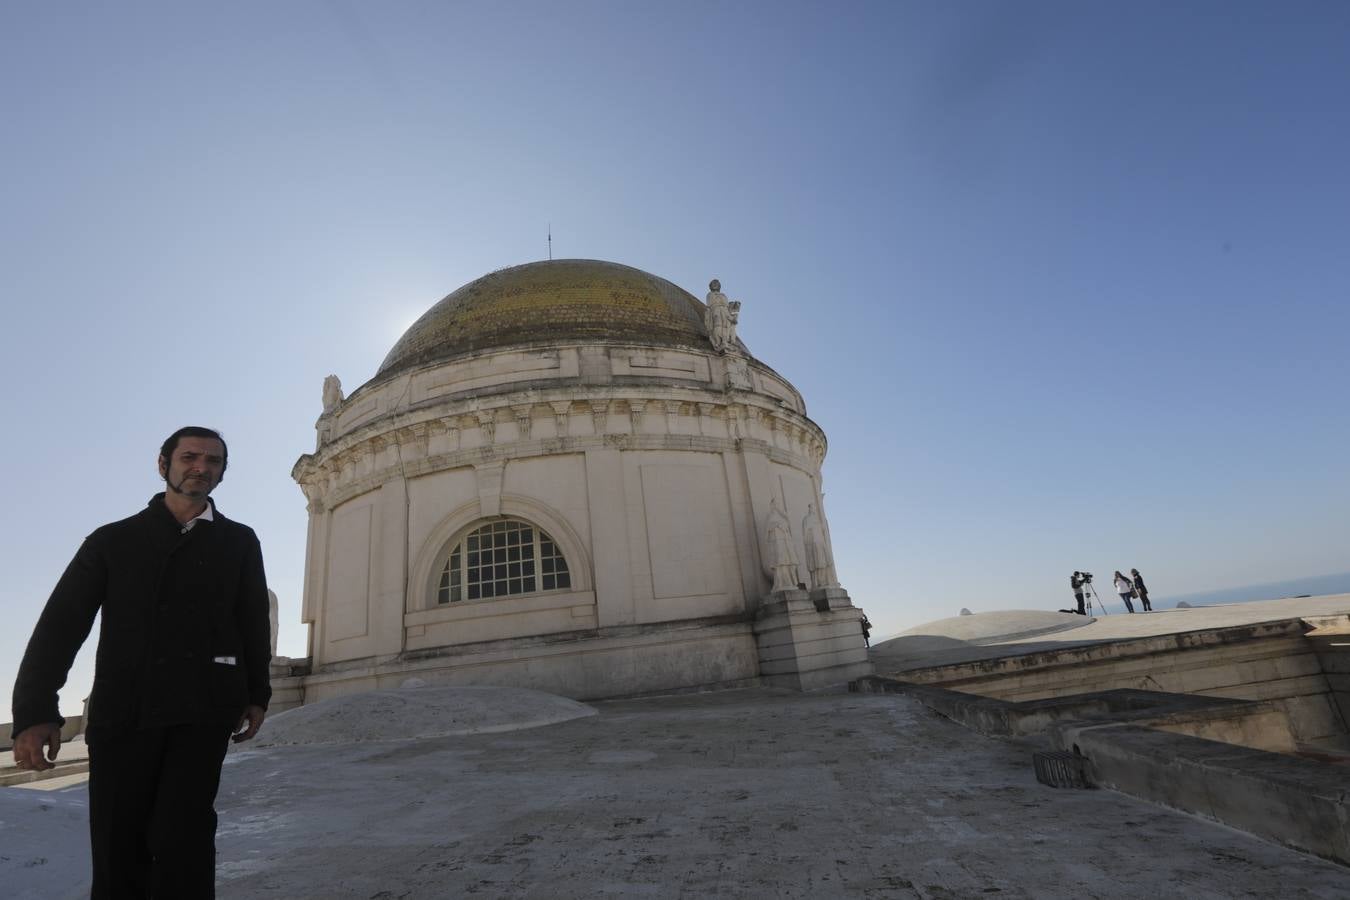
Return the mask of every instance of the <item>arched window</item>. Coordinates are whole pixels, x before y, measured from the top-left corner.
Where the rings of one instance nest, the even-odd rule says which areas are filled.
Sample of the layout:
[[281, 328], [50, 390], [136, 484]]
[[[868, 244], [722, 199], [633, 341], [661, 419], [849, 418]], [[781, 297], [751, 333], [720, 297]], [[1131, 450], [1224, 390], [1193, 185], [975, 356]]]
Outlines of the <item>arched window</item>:
[[571, 588], [571, 580], [567, 563], [561, 551], [548, 534], [527, 522], [507, 519], [490, 523], [469, 531], [451, 549], [439, 578], [436, 602], [442, 604]]

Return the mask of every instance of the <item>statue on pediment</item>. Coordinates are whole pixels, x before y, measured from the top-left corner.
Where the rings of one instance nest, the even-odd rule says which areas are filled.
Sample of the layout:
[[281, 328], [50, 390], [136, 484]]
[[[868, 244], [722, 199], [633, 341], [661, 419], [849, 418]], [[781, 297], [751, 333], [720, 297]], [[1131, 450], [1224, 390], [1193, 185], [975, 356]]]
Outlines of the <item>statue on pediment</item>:
[[806, 566], [810, 575], [810, 587], [813, 589], [837, 586], [833, 563], [827, 542], [822, 521], [816, 510], [815, 504], [809, 504], [807, 513], [802, 522], [803, 539], [806, 558]]
[[736, 329], [741, 303], [737, 301], [729, 301], [721, 289], [720, 281], [714, 278], [709, 285], [710, 290], [706, 297], [705, 326], [712, 346], [719, 353], [725, 353], [734, 348], [736, 340]]
[[771, 500], [770, 510], [766, 518], [765, 527], [765, 540], [767, 551], [767, 559], [773, 575], [772, 593], [797, 589], [799, 584], [798, 560], [796, 554], [789, 520], [775, 499]]
[[330, 374], [324, 379], [322, 396], [323, 404], [323, 411], [325, 415], [331, 413], [345, 400], [340, 380], [335, 374]]

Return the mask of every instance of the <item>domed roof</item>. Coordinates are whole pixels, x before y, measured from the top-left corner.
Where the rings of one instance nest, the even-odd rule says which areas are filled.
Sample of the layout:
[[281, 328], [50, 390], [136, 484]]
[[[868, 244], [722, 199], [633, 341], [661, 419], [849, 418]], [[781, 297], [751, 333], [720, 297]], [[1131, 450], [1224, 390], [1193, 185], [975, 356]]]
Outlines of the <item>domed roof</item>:
[[408, 329], [381, 363], [378, 376], [496, 346], [576, 340], [626, 341], [656, 345], [710, 346], [703, 321], [704, 305], [673, 283], [632, 267], [598, 260], [551, 260], [525, 264], [492, 272], [454, 291], [431, 308]]

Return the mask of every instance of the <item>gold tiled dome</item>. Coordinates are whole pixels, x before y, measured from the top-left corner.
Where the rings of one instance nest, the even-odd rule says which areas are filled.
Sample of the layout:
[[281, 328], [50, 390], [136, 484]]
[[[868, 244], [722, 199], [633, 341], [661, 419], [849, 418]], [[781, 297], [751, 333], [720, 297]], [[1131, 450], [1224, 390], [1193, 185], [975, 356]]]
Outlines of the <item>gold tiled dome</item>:
[[381, 364], [378, 376], [492, 347], [565, 341], [621, 341], [655, 345], [709, 347], [703, 320], [704, 306], [692, 295], [670, 282], [635, 268], [598, 260], [553, 260], [536, 262], [499, 270], [466, 284], [437, 303], [404, 333]]

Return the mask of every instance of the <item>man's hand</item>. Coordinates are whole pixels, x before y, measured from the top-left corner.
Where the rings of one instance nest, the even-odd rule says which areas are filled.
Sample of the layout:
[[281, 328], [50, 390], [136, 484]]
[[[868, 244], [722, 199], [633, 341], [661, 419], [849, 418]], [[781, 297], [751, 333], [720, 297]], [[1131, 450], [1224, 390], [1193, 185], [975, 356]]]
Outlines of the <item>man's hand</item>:
[[246, 741], [254, 737], [262, 725], [266, 712], [264, 708], [254, 705], [249, 705], [245, 709], [235, 728], [235, 733], [231, 739], [236, 743]]
[[[61, 745], [61, 728], [56, 722], [39, 724], [28, 727], [17, 735], [13, 748], [14, 759], [18, 768], [42, 771], [53, 768]], [[44, 758], [42, 749], [45, 744], [49, 747], [48, 756]]]

